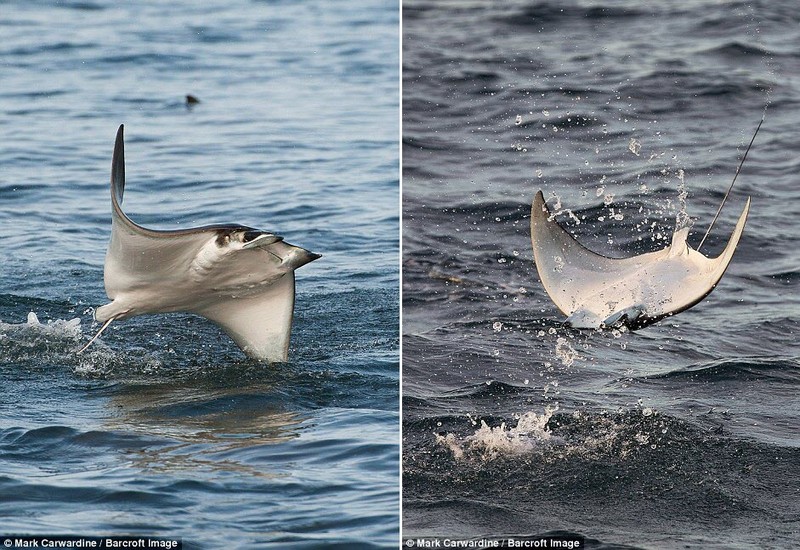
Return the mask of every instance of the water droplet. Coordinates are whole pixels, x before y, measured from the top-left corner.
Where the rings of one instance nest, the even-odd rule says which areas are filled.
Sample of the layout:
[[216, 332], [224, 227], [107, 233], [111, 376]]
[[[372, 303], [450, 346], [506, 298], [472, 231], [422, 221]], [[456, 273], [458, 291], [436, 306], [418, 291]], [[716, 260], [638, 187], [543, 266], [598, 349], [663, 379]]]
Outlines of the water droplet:
[[498, 321], [493, 323], [492, 327], [495, 333], [496, 332], [500, 332], [503, 328], [503, 323]]

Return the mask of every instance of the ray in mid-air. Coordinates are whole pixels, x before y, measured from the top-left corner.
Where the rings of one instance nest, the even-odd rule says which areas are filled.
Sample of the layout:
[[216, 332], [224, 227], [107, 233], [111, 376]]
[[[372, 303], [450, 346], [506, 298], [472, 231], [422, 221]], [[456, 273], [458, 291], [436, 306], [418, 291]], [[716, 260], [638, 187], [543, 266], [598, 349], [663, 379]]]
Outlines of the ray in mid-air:
[[610, 258], [593, 252], [582, 245], [556, 222], [545, 201], [541, 190], [536, 194], [531, 207], [531, 238], [535, 264], [545, 290], [555, 304], [567, 317], [566, 324], [576, 328], [598, 328], [620, 326], [638, 329], [690, 308], [707, 297], [719, 282], [731, 261], [745, 226], [750, 206], [749, 197], [724, 250], [716, 258], [710, 258], [699, 252], [720, 214], [765, 119], [767, 106], [716, 213], [698, 246], [694, 250], [687, 242], [689, 227], [679, 227], [673, 232], [671, 245], [661, 250], [628, 258]]
[[556, 222], [540, 190], [533, 200], [531, 211], [531, 237], [536, 267], [545, 289], [555, 304], [567, 317], [566, 324], [576, 328], [598, 328], [624, 325], [632, 329], [642, 328], [663, 318], [684, 311], [704, 299], [718, 284], [732, 258], [745, 225], [750, 205], [749, 197], [725, 249], [716, 259], [707, 257], [687, 244], [688, 226], [674, 232], [670, 246], [658, 251], [627, 258], [610, 258], [593, 252], [582, 245]]
[[95, 319], [104, 325], [81, 352], [85, 350], [111, 322], [145, 314], [176, 312], [189, 312], [205, 317], [220, 326], [249, 357], [260, 361], [279, 362], [287, 360], [295, 297], [295, 270], [321, 256], [287, 243], [273, 233], [233, 224], [220, 224], [180, 230], [151, 230], [134, 223], [122, 210], [125, 181], [123, 126], [117, 132], [112, 162], [111, 182], [112, 230], [104, 268], [105, 289], [111, 302], [96, 309]]

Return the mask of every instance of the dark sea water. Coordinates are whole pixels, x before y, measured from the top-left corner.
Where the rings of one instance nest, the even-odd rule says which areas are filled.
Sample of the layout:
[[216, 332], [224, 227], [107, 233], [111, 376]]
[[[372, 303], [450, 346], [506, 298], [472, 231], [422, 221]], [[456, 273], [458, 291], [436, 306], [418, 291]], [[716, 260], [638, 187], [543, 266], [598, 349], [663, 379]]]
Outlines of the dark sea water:
[[[800, 538], [800, 229], [800, 139], [800, 16], [795, 2], [706, 0], [649, 3], [605, 0], [454, 2], [410, 0], [404, 3], [403, 90], [403, 359], [403, 536], [471, 537], [571, 533], [585, 536], [588, 548], [794, 548]], [[669, 243], [686, 188], [685, 208], [694, 223], [688, 242], [696, 248], [717, 208], [767, 103], [767, 117], [731, 196], [702, 252], [716, 256], [723, 248], [748, 195], [753, 198], [750, 218], [731, 265], [716, 290], [698, 306], [639, 331], [580, 331], [563, 327], [564, 318], [547, 296], [535, 271], [529, 233], [530, 203], [541, 188], [558, 218], [583, 244], [600, 253], [620, 257], [661, 249]]]
[[[154, 535], [183, 538], [186, 548], [343, 547], [396, 546], [398, 534], [398, 355], [398, 4], [380, 1], [115, 2], [93, 1], [0, 1], [0, 406], [0, 534]], [[103, 285], [103, 261], [110, 233], [109, 175], [114, 133], [125, 123], [127, 168], [126, 211], [143, 226], [172, 229], [228, 221], [271, 230], [324, 257], [297, 271], [297, 303], [289, 363], [270, 366], [252, 362], [215, 326], [201, 318], [179, 314], [142, 317], [114, 324], [82, 357], [74, 353], [98, 328], [91, 309], [107, 302]], [[184, 103], [186, 93], [201, 99], [191, 110]]]

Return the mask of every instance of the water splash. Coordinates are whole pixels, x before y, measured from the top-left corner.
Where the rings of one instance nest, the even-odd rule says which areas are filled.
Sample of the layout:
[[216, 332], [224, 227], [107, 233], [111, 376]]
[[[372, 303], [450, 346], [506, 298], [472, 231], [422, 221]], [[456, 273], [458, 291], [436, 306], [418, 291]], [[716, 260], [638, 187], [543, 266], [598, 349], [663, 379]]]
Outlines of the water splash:
[[29, 312], [26, 321], [22, 323], [8, 323], [0, 321], [0, 360], [12, 364], [28, 364], [37, 366], [56, 365], [68, 365], [75, 374], [87, 377], [105, 377], [113, 373], [132, 373], [148, 374], [158, 371], [163, 365], [157, 357], [139, 350], [129, 350], [121, 351], [113, 350], [99, 340], [83, 355], [75, 354], [85, 337], [83, 332], [80, 318], [41, 321], [35, 312]]
[[685, 228], [690, 228], [692, 224], [691, 218], [688, 216], [687, 209], [687, 202], [688, 190], [685, 184], [685, 174], [683, 169], [679, 169], [677, 173], [677, 177], [679, 181], [678, 188], [678, 203], [679, 207], [676, 216], [676, 221], [675, 232]]
[[469, 417], [474, 427], [480, 425], [473, 434], [462, 437], [452, 433], [435, 434], [436, 444], [448, 449], [456, 461], [477, 464], [507, 458], [523, 457], [549, 462], [556, 462], [569, 457], [581, 457], [585, 459], [606, 461], [610, 458], [625, 460], [644, 452], [649, 452], [681, 440], [693, 430], [686, 422], [665, 415], [640, 403], [635, 408], [626, 410], [593, 412], [577, 410], [567, 414], [561, 413], [556, 416], [560, 406], [546, 407], [543, 413], [529, 412], [516, 416], [517, 426], [510, 427], [504, 422], [492, 427], [485, 422]]
[[502, 456], [525, 454], [551, 441], [551, 433], [547, 425], [548, 421], [558, 410], [558, 405], [545, 407], [544, 413], [527, 412], [517, 417], [517, 425], [509, 428], [504, 421], [499, 426], [491, 427], [481, 420], [479, 428], [471, 435], [461, 438], [452, 433], [443, 435], [435, 434], [437, 444], [441, 445], [449, 449], [456, 460], [465, 460], [471, 458], [476, 458], [483, 461], [490, 461]]
[[576, 350], [565, 337], [558, 337], [555, 348], [555, 354], [564, 366], [569, 367], [573, 365], [576, 359], [580, 358]]
[[78, 341], [82, 335], [81, 322], [79, 318], [74, 318], [70, 320], [50, 320], [42, 324], [35, 312], [29, 312], [25, 323], [7, 323], [0, 321], [0, 343], [5, 344], [11, 341], [23, 346], [32, 346], [50, 343], [54, 340], [68, 340], [72, 342]]

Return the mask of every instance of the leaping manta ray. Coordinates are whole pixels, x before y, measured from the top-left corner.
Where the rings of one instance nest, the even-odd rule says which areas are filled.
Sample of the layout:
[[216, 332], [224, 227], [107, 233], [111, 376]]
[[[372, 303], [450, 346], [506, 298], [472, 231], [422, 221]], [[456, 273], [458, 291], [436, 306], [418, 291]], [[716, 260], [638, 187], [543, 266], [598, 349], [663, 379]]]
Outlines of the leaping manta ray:
[[220, 224], [180, 230], [151, 230], [134, 223], [122, 210], [125, 179], [123, 127], [118, 128], [113, 156], [111, 178], [112, 231], [104, 268], [104, 282], [107, 295], [112, 301], [96, 310], [94, 319], [105, 324], [79, 353], [84, 351], [113, 321], [151, 313], [188, 312], [200, 315], [219, 325], [249, 357], [260, 361], [279, 362], [287, 360], [295, 297], [295, 270], [321, 256], [289, 244], [273, 233], [235, 224]]
[[725, 250], [717, 258], [709, 258], [689, 246], [686, 241], [690, 228], [686, 227], [673, 232], [671, 245], [661, 250], [632, 257], [618, 259], [606, 257], [587, 249], [557, 223], [539, 191], [533, 201], [531, 211], [531, 235], [536, 267], [545, 289], [555, 304], [567, 317], [566, 324], [575, 328], [598, 328], [624, 325], [632, 329], [638, 329], [685, 310], [700, 302], [715, 288], [731, 260], [745, 225], [750, 205], [749, 197]]
[[531, 207], [531, 238], [536, 268], [547, 293], [558, 308], [567, 316], [566, 324], [575, 328], [598, 328], [620, 326], [638, 329], [690, 308], [708, 296], [723, 276], [733, 256], [745, 225], [750, 206], [749, 196], [725, 249], [717, 258], [709, 258], [698, 251], [713, 227], [732, 188], [763, 121], [763, 116], [738, 167], [732, 182], [713, 220], [696, 250], [687, 244], [689, 227], [678, 228], [673, 234], [670, 246], [658, 251], [620, 259], [610, 258], [593, 252], [582, 245], [556, 222], [540, 191], [536, 194]]

